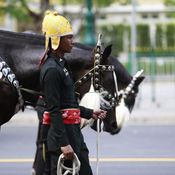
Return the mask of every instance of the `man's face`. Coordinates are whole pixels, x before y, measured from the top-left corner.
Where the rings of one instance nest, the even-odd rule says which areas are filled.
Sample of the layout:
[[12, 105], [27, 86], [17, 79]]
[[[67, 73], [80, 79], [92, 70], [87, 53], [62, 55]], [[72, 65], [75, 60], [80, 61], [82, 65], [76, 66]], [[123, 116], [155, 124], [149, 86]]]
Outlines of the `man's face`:
[[73, 35], [65, 35], [67, 36], [62, 36], [60, 39], [60, 41], [59, 50], [64, 53], [70, 53], [72, 49], [73, 45]]

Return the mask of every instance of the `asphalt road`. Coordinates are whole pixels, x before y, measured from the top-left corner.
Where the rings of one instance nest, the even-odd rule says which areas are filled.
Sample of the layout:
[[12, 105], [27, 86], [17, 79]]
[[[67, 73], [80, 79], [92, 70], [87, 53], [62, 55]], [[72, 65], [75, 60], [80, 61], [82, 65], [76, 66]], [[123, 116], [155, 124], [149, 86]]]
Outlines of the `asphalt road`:
[[[99, 175], [175, 175], [175, 135], [174, 137], [175, 129], [175, 125], [133, 125], [127, 124], [123, 129], [118, 135], [112, 136], [107, 133], [100, 133], [99, 138], [99, 154], [100, 158], [99, 169]], [[35, 152], [35, 142], [37, 130], [37, 125], [29, 123], [26, 126], [9, 124], [5, 125], [1, 128], [0, 139], [0, 175], [30, 175], [33, 159]], [[95, 175], [96, 168], [96, 164], [95, 160], [96, 154], [96, 141], [97, 135], [94, 131], [89, 128], [85, 128], [83, 132], [85, 139], [90, 151], [90, 157], [92, 168]]]
[[[130, 121], [125, 125], [121, 132], [117, 135], [112, 136], [107, 133], [100, 133], [99, 144], [99, 155], [100, 159], [99, 168], [99, 175], [175, 175], [175, 98], [175, 81], [169, 82], [156, 82], [154, 85], [146, 81], [140, 86], [140, 89], [134, 110], [133, 110]], [[2, 126], [0, 133], [0, 175], [31, 175], [32, 164], [36, 148], [35, 144], [37, 129], [37, 117], [35, 112], [31, 110], [27, 110], [23, 113], [20, 112], [16, 115], [6, 124]], [[96, 164], [95, 160], [96, 156], [96, 140], [97, 136], [95, 132], [89, 128], [86, 128], [82, 130], [90, 152], [90, 158], [93, 171], [95, 175], [96, 169]]]

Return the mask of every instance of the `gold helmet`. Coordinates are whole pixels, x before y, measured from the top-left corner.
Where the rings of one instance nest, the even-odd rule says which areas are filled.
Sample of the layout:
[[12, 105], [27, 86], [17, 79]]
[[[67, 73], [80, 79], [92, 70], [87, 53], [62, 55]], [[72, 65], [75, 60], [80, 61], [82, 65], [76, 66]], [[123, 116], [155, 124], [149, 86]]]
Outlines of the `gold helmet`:
[[71, 26], [68, 20], [64, 17], [58, 14], [58, 12], [52, 11], [46, 11], [45, 16], [43, 20], [42, 26], [42, 30], [45, 35], [45, 46], [46, 50], [48, 48], [49, 38], [51, 38], [51, 41], [52, 49], [56, 50], [58, 48], [60, 41], [60, 37], [72, 34], [73, 35], [72, 27]]

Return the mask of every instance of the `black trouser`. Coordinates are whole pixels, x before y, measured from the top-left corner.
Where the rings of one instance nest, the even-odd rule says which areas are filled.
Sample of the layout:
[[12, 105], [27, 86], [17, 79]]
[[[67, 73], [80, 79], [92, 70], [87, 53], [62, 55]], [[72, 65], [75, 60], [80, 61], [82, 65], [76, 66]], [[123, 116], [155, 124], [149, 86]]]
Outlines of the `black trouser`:
[[36, 151], [34, 160], [33, 164], [33, 168], [36, 174], [37, 175], [41, 175], [43, 174], [44, 162], [42, 154], [42, 144], [40, 139], [41, 137], [40, 133], [41, 135], [41, 122], [39, 121], [38, 127], [38, 131], [36, 143]]
[[46, 145], [47, 139], [47, 135], [49, 127], [49, 125], [43, 125], [42, 122], [43, 118], [43, 114], [45, 110], [44, 106], [44, 102], [42, 98], [39, 98], [38, 102], [37, 103], [36, 109], [38, 117], [39, 122], [38, 127], [38, 131], [36, 143], [37, 148], [36, 151], [33, 165], [33, 169], [35, 170], [36, 175], [43, 175], [43, 172], [50, 172], [50, 164], [47, 163], [50, 162], [47, 151], [47, 143]]
[[49, 127], [49, 125], [44, 125], [40, 123], [38, 128], [39, 132], [38, 130], [37, 144], [37, 148], [34, 161], [33, 166], [34, 169], [36, 173], [36, 175], [41, 175], [45, 174], [50, 175], [50, 159], [48, 153], [47, 146], [46, 142], [47, 144], [47, 135]]
[[[89, 161], [89, 157], [88, 156], [89, 152], [85, 143], [83, 142], [81, 146], [80, 152], [80, 156], [79, 154], [78, 157], [81, 163], [80, 172], [79, 170], [79, 175], [93, 175], [90, 165]], [[50, 156], [51, 164], [51, 174], [49, 175], [57, 175], [57, 165], [59, 157], [59, 155], [62, 153], [58, 152], [49, 152]], [[67, 162], [69, 165], [70, 163], [71, 162]], [[65, 162], [66, 164], [66, 160]], [[44, 175], [46, 175], [45, 173]]]

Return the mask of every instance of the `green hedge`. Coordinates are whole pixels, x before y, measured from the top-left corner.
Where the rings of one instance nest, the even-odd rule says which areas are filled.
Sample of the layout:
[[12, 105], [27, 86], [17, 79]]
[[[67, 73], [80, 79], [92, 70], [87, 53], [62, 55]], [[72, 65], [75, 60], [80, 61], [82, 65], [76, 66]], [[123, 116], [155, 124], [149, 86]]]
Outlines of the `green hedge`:
[[[115, 49], [114, 54], [117, 54], [126, 50], [124, 47], [128, 47], [128, 51], [130, 49], [131, 41], [130, 37], [131, 35], [131, 31], [130, 26], [122, 25], [106, 25], [97, 28], [97, 31], [100, 31], [103, 35], [103, 39], [105, 44], [109, 43], [113, 44]], [[174, 51], [175, 49], [175, 23], [171, 24], [158, 24], [156, 28], [156, 34], [155, 38], [156, 44], [156, 48], [154, 48], [156, 52], [167, 52], [170, 50]], [[151, 41], [149, 31], [150, 30], [148, 25], [137, 24], [137, 51], [145, 52], [149, 52], [152, 50], [151, 45]], [[123, 42], [124, 36], [124, 32], [127, 32], [128, 39], [129, 43], [125, 46], [124, 45], [124, 40]]]
[[168, 24], [167, 26], [166, 35], [167, 41], [167, 45], [168, 47], [172, 47], [173, 46], [174, 48], [175, 44], [175, 24]]

